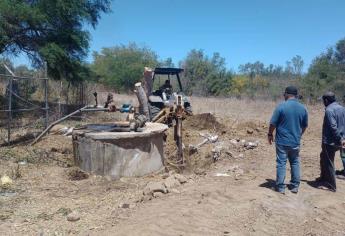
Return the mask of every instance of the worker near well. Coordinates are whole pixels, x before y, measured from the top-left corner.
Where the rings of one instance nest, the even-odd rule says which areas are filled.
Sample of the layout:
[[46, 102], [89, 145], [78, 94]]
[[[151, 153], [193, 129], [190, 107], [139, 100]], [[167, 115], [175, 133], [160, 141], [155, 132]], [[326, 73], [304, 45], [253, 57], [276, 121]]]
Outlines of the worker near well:
[[283, 194], [285, 193], [285, 186], [284, 182], [286, 174], [286, 163], [288, 159], [289, 161], [291, 169], [291, 179], [289, 187], [292, 193], [297, 193], [300, 185], [300, 159], [299, 155], [300, 149], [300, 140], [308, 125], [308, 114], [306, 108], [298, 100], [298, 92], [297, 88], [293, 86], [290, 86], [285, 89], [284, 96], [285, 102], [278, 105], [274, 111], [270, 121], [270, 124], [268, 134], [268, 141], [270, 145], [274, 141], [273, 136], [274, 129], [276, 132], [275, 136], [276, 156], [276, 191]]
[[[320, 155], [320, 176], [317, 180], [319, 185], [318, 187], [322, 189], [326, 189], [335, 192], [336, 190], [336, 177], [335, 172], [334, 161], [335, 153], [345, 147], [345, 108], [336, 102], [335, 94], [332, 92], [326, 92], [322, 97], [323, 102], [325, 106], [325, 112], [322, 131], [322, 149]], [[344, 175], [344, 170], [338, 172], [339, 176]], [[343, 163], [344, 167], [345, 165], [344, 161]]]

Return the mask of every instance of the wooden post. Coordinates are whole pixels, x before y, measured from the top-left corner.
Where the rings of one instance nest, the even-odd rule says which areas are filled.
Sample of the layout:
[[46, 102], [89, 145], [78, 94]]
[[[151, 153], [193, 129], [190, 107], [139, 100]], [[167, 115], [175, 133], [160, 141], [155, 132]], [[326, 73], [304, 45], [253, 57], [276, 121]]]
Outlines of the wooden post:
[[10, 143], [11, 137], [11, 133], [12, 115], [12, 101], [13, 83], [13, 78], [15, 75], [8, 66], [5, 63], [3, 64], [5, 68], [11, 75], [11, 77], [9, 77], [8, 92], [9, 92], [8, 114], [8, 143]]
[[147, 97], [150, 95], [151, 95], [153, 86], [153, 76], [154, 72], [151, 68], [147, 67], [145, 67], [142, 84], [143, 87]]
[[45, 76], [44, 85], [45, 101], [45, 128], [49, 127], [48, 126], [49, 120], [49, 115], [48, 108], [49, 110], [48, 101], [48, 79], [47, 68], [47, 64], [45, 61]]
[[184, 163], [183, 152], [182, 131], [182, 118], [183, 114], [182, 97], [183, 96], [179, 95], [176, 98], [176, 130], [175, 128], [176, 136], [176, 142], [177, 146], [178, 160], [179, 164], [183, 167]]
[[142, 86], [141, 82], [139, 82], [135, 84], [135, 92], [137, 96], [139, 103], [139, 109], [140, 113], [144, 115], [149, 119], [150, 117], [149, 109], [148, 104], [148, 98], [145, 92], [143, 87]]
[[9, 83], [8, 87], [9, 89], [8, 93], [9, 91], [8, 104], [8, 136], [7, 140], [9, 144], [10, 143], [11, 137], [11, 132], [12, 116], [12, 95], [13, 83], [13, 79], [11, 76], [9, 79]]
[[63, 87], [62, 84], [62, 79], [60, 82], [59, 100], [58, 101], [58, 115], [59, 113], [58, 118], [61, 118], [61, 114], [62, 116], [61, 111], [61, 106], [62, 92]]

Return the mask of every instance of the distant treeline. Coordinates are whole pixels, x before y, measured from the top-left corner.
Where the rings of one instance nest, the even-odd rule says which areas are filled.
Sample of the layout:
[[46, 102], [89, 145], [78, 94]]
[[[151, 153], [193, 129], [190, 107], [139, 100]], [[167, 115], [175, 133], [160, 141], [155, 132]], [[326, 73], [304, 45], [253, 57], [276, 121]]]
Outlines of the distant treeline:
[[[84, 80], [100, 83], [117, 92], [128, 92], [133, 90], [134, 83], [141, 79], [144, 67], [180, 67], [184, 69], [182, 77], [185, 92], [189, 95], [208, 96], [242, 97], [272, 99], [276, 99], [280, 97], [285, 86], [293, 84], [300, 88], [301, 94], [304, 98], [314, 100], [327, 90], [335, 91], [339, 96], [343, 96], [345, 92], [345, 39], [341, 39], [334, 46], [327, 49], [314, 59], [308, 69], [304, 72], [304, 62], [301, 56], [297, 55], [283, 65], [266, 65], [259, 61], [247, 63], [239, 66], [238, 72], [231, 71], [227, 68], [225, 59], [216, 51], [212, 56], [206, 55], [202, 49], [192, 49], [178, 65], [173, 65], [171, 57], [164, 60], [159, 58], [158, 54], [148, 47], [140, 47], [134, 43], [114, 47], [104, 48], [99, 52], [93, 52], [93, 63], [85, 65], [89, 70], [84, 75]], [[34, 72], [28, 69], [24, 66], [20, 66], [16, 68], [11, 67], [20, 74], [31, 74]]]

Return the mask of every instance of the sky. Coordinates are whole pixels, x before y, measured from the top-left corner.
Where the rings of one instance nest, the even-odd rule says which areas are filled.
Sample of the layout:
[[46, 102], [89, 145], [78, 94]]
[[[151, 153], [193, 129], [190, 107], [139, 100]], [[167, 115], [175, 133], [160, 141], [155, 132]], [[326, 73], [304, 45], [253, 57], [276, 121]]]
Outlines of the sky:
[[[90, 51], [87, 61], [92, 62], [92, 51], [99, 51], [104, 47], [110, 47], [135, 41], [139, 46], [147, 46], [156, 52], [161, 59], [172, 58], [175, 63], [183, 60], [191, 49], [203, 49], [207, 55], [211, 56], [215, 52], [219, 52], [226, 60], [228, 68], [237, 71], [239, 65], [258, 60], [266, 64], [276, 64], [283, 65], [295, 55], [301, 55], [305, 62], [305, 71], [313, 58], [341, 39], [345, 37], [345, 0], [213, 0], [113, 0], [112, 7], [112, 13], [103, 15], [96, 29], [89, 28], [92, 38]], [[21, 63], [24, 59], [18, 58], [16, 64]]]

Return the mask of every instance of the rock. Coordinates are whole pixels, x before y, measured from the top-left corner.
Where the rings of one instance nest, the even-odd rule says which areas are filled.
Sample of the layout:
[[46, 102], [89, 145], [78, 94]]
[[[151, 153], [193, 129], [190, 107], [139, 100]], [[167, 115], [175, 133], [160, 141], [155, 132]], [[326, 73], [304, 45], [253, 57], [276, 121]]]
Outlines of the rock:
[[174, 175], [175, 179], [177, 179], [181, 185], [182, 184], [183, 184], [187, 182], [188, 181], [186, 177], [180, 174], [176, 174]]
[[162, 178], [165, 179], [169, 177], [170, 176], [169, 173], [164, 173], [163, 175], [162, 173]]
[[13, 181], [9, 176], [5, 175], [3, 177], [2, 176], [0, 180], [1, 182], [1, 187], [4, 188], [9, 188], [13, 183]]
[[171, 193], [180, 194], [181, 192], [179, 190], [175, 189], [171, 189], [170, 191]]
[[235, 174], [238, 175], [243, 175], [244, 173], [243, 169], [239, 168], [235, 170]]
[[220, 159], [222, 148], [221, 146], [216, 146], [216, 147], [212, 149], [213, 160], [216, 161]]
[[123, 203], [119, 204], [118, 208], [124, 208], [125, 209], [130, 208], [130, 204], [126, 203]]
[[180, 182], [173, 176], [169, 176], [166, 180], [165, 178], [164, 184], [165, 186], [168, 190], [174, 188], [178, 187], [180, 184]]
[[239, 166], [237, 165], [233, 165], [235, 166], [231, 166], [228, 170], [228, 172], [234, 172], [239, 169]]
[[247, 149], [253, 149], [257, 147], [258, 147], [258, 141], [254, 141], [256, 142], [248, 142], [244, 143], [244, 147]]
[[165, 186], [162, 182], [149, 182], [145, 188], [144, 187], [143, 194], [146, 195], [151, 195], [155, 192], [167, 193], [167, 190]]
[[80, 214], [78, 212], [74, 211], [72, 212], [71, 213], [67, 215], [67, 220], [73, 222], [78, 221], [80, 218]]
[[121, 205], [120, 203], [118, 207], [120, 208], [127, 209], [131, 208], [130, 209], [135, 207], [136, 205], [135, 204], [125, 203], [121, 203]]
[[238, 158], [244, 158], [244, 154], [240, 154], [239, 153]]
[[153, 195], [154, 198], [159, 198], [165, 195], [163, 194], [165, 193], [158, 192], [154, 192]]
[[225, 154], [228, 155], [226, 156], [230, 158], [234, 156], [232, 152], [228, 151], [225, 151]]
[[236, 146], [238, 145], [239, 141], [235, 140], [237, 139], [232, 139], [231, 138], [230, 143]]
[[152, 200], [152, 195], [145, 195], [141, 197], [140, 202], [144, 202]]
[[250, 128], [247, 128], [247, 134], [253, 134], [254, 132], [254, 130]]
[[217, 173], [213, 176], [220, 177], [229, 177], [230, 175], [226, 173]]

